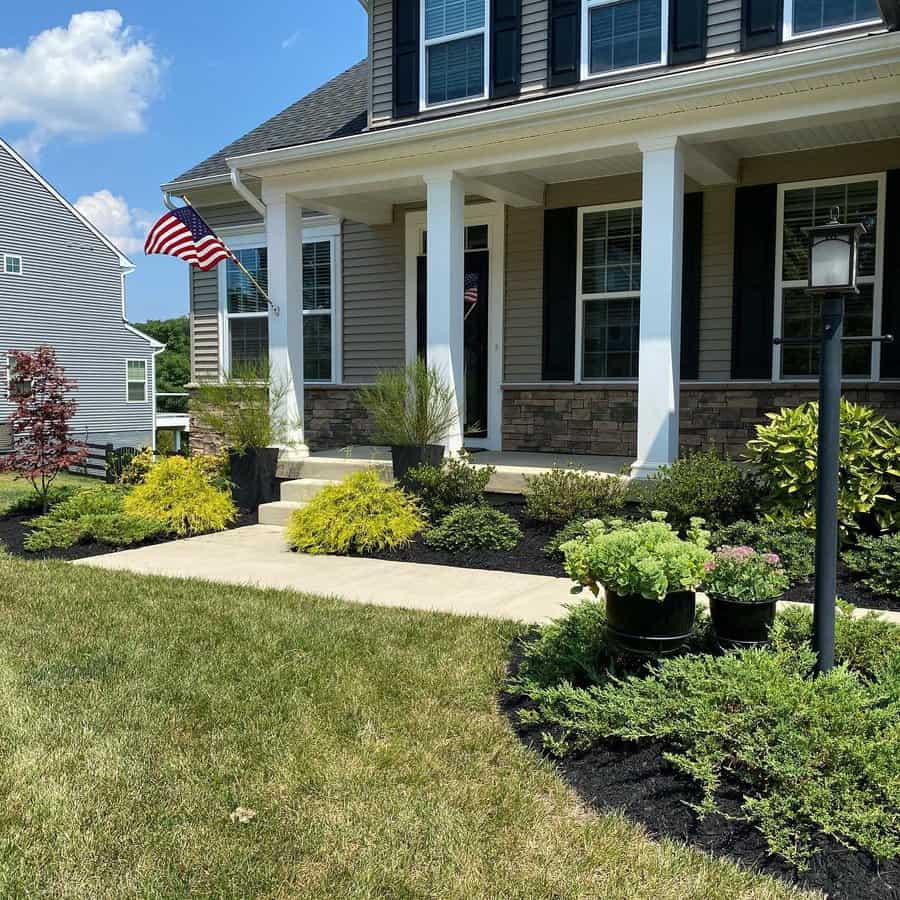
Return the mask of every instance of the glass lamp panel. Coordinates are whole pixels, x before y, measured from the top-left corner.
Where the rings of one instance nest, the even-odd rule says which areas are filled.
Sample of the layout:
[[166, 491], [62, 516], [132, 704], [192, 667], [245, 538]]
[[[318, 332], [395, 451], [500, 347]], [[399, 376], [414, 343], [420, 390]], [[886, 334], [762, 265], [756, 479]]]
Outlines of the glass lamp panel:
[[810, 287], [817, 288], [838, 287], [851, 285], [854, 275], [851, 271], [852, 243], [845, 234], [840, 236], [822, 236], [814, 239], [811, 251], [811, 264]]

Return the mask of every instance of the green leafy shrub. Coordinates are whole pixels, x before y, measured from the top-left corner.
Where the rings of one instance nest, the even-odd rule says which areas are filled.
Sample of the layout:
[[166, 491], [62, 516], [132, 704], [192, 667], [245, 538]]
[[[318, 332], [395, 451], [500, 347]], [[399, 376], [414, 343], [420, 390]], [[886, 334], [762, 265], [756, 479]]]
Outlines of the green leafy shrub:
[[588, 588], [597, 596], [601, 586], [622, 596], [638, 594], [644, 597], [662, 600], [669, 593], [696, 589], [705, 576], [705, 565], [712, 557], [706, 546], [708, 533], [700, 530], [696, 519], [691, 528], [691, 540], [681, 540], [675, 530], [663, 521], [642, 522], [608, 532], [603, 531], [601, 522], [598, 530], [579, 540], [570, 541], [562, 546], [566, 571], [579, 586]]
[[579, 517], [571, 521], [558, 530], [544, 546], [543, 551], [546, 556], [560, 560], [565, 559], [561, 547], [570, 541], [585, 538], [587, 533], [585, 527], [587, 520]]
[[143, 482], [125, 496], [124, 511], [130, 515], [162, 522], [168, 532], [182, 537], [223, 530], [236, 518], [237, 512], [231, 497], [211, 484], [202, 465], [192, 458], [173, 456], [159, 461], [146, 475]]
[[756, 522], [742, 520], [716, 530], [713, 534], [712, 543], [716, 547], [726, 545], [736, 546], [740, 545], [749, 546], [761, 553], [773, 553], [778, 555], [789, 582], [793, 584], [810, 576], [814, 571], [815, 538], [812, 532], [788, 523], [764, 520]]
[[430, 547], [451, 552], [462, 552], [476, 550], [486, 550], [505, 551], [511, 550], [518, 544], [522, 534], [518, 524], [508, 515], [485, 504], [474, 504], [454, 507], [437, 526], [429, 530], [425, 536], [425, 542]]
[[139, 543], [161, 534], [165, 530], [162, 522], [148, 517], [128, 514], [124, 508], [125, 492], [119, 487], [104, 485], [76, 492], [53, 506], [48, 513], [31, 520], [28, 524], [33, 530], [24, 542], [24, 548], [32, 552], [71, 547], [77, 544], [95, 541], [117, 547]]
[[848, 567], [860, 576], [861, 583], [872, 590], [884, 594], [900, 597], [900, 531], [891, 534], [874, 537], [868, 536], [860, 537], [856, 547], [844, 552], [843, 558]]
[[685, 528], [693, 517], [701, 517], [714, 528], [751, 515], [759, 502], [761, 490], [755, 476], [732, 460], [719, 454], [713, 449], [686, 454], [670, 465], [664, 466], [643, 481], [636, 482], [635, 489], [638, 502], [645, 512], [656, 510], [665, 511], [670, 521], [678, 528]]
[[537, 475], [525, 477], [526, 486], [524, 490], [526, 515], [535, 520], [561, 526], [575, 519], [601, 518], [614, 515], [623, 509], [628, 495], [628, 483], [621, 477], [592, 474], [576, 468], [563, 468], [558, 466]]
[[775, 599], [788, 588], [788, 581], [777, 554], [758, 552], [747, 546], [723, 546], [714, 553], [712, 560], [706, 563], [703, 585], [705, 592], [737, 601], [751, 602]]
[[439, 466], [424, 464], [415, 467], [407, 472], [406, 482], [411, 493], [418, 497], [432, 521], [436, 522], [456, 506], [474, 504], [482, 501], [484, 493], [495, 468], [491, 466], [475, 467], [468, 454], [462, 453], [457, 457], [445, 458]]
[[[882, 531], [900, 525], [900, 506], [896, 500], [900, 483], [900, 429], [867, 407], [841, 400], [840, 416], [841, 434], [839, 485], [839, 520], [845, 533], [858, 531], [865, 518], [872, 517]], [[807, 527], [814, 527], [817, 465], [818, 404], [813, 402], [769, 414], [769, 424], [757, 426], [757, 436], [747, 444], [747, 455], [764, 476], [768, 491], [768, 502], [773, 509], [800, 521]]]
[[[38, 492], [32, 491], [17, 497], [4, 506], [0, 507], [0, 517], [7, 516], [21, 516], [41, 513], [43, 508], [43, 500]], [[82, 489], [74, 485], [63, 484], [65, 485], [54, 485], [49, 488], [47, 495], [47, 509], [51, 509], [56, 505], [72, 496]]]
[[340, 554], [386, 550], [405, 545], [427, 524], [417, 501], [398, 488], [382, 481], [374, 471], [369, 470], [353, 474], [340, 483], [325, 487], [305, 506], [294, 513], [288, 525], [286, 534], [289, 545], [299, 551], [312, 554]]

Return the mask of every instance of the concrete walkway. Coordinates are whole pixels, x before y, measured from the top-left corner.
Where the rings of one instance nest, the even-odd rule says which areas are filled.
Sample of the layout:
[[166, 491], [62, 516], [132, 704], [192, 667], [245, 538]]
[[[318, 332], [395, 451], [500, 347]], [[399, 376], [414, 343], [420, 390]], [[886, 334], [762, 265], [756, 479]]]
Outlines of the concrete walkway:
[[[282, 527], [256, 525], [209, 535], [149, 546], [79, 560], [74, 564], [132, 573], [197, 579], [220, 583], [284, 589], [339, 598], [359, 603], [507, 619], [538, 623], [561, 616], [566, 604], [577, 600], [570, 595], [571, 580], [564, 578], [357, 558], [303, 555], [287, 550]], [[900, 624], [900, 612], [882, 612], [883, 617]], [[864, 615], [866, 610], [856, 609], [856, 615]]]

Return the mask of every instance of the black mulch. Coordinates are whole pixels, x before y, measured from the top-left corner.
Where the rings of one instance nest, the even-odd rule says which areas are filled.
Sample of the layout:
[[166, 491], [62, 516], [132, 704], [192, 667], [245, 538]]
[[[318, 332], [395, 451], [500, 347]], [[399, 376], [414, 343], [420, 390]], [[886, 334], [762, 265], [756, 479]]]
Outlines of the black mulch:
[[[801, 872], [781, 858], [769, 855], [762, 834], [748, 822], [725, 817], [741, 817], [741, 794], [736, 785], [726, 785], [717, 799], [723, 813], [700, 818], [687, 804], [697, 804], [702, 796], [693, 781], [675, 770], [663, 757], [663, 743], [635, 743], [610, 741], [554, 761], [560, 775], [584, 802], [600, 812], [619, 812], [645, 828], [651, 836], [684, 842], [711, 854], [729, 859], [752, 869], [824, 893], [833, 900], [885, 900], [900, 898], [900, 860], [879, 863], [869, 854], [848, 849], [828, 836], [820, 836], [813, 842], [816, 850], [808, 871]], [[521, 726], [517, 716], [518, 711], [533, 705], [528, 700], [502, 693], [499, 703], [522, 743], [543, 755], [538, 728]]]
[[[878, 594], [861, 585], [854, 582], [852, 574], [848, 568], [839, 562], [838, 566], [837, 595], [844, 600], [859, 608], [900, 611], [900, 597]], [[794, 586], [780, 599], [801, 602], [812, 603], [814, 599], [814, 579], [811, 578]]]
[[[50, 559], [59, 560], [76, 560], [110, 553], [125, 549], [164, 543], [176, 539], [170, 536], [159, 537], [127, 547], [112, 547], [106, 544], [95, 542], [79, 544], [69, 548], [58, 548], [47, 551], [31, 552], [25, 550], [23, 544], [31, 530], [25, 523], [35, 517], [34, 513], [23, 516], [0, 517], [0, 544], [11, 554], [27, 559], [38, 560]], [[228, 528], [236, 528], [257, 523], [258, 519], [256, 511], [241, 510], [238, 519]]]

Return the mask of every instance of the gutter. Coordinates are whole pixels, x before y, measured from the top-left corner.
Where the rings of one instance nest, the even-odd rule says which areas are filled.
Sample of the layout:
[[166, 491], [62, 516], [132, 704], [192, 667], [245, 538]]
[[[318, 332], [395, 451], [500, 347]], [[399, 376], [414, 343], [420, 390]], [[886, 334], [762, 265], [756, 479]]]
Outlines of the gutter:
[[230, 172], [230, 181], [236, 192], [250, 205], [256, 210], [265, 222], [266, 216], [266, 204], [248, 189], [241, 179], [240, 170], [235, 166], [229, 164]]

